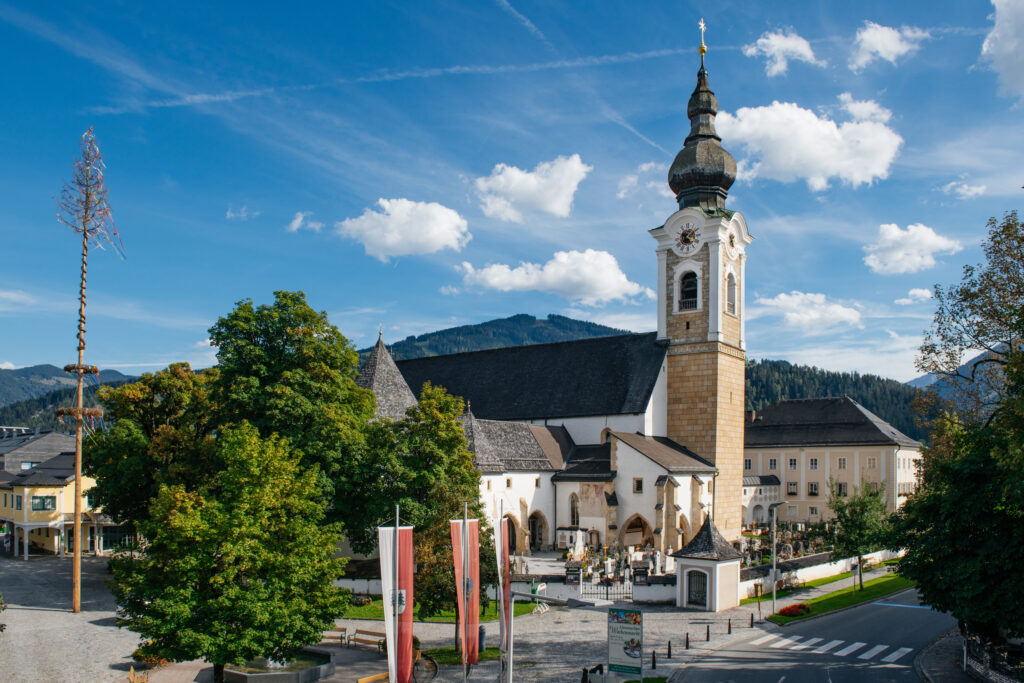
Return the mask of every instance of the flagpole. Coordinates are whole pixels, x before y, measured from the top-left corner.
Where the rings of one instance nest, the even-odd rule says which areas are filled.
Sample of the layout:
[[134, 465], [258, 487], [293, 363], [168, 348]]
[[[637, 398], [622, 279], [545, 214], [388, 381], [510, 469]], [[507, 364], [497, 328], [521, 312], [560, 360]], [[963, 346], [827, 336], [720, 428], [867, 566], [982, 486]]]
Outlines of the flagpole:
[[470, 636], [469, 631], [469, 606], [470, 602], [469, 595], [470, 589], [468, 577], [469, 573], [468, 525], [468, 501], [464, 506], [464, 516], [462, 526], [462, 550], [463, 572], [462, 576], [464, 585], [463, 596], [464, 609], [463, 614], [463, 682], [468, 681], [468, 673], [469, 665], [468, 658], [469, 646], [468, 641]]
[[394, 653], [396, 678], [398, 675], [397, 665], [398, 666], [399, 647], [398, 643], [399, 639], [398, 611], [399, 579], [399, 526], [400, 522], [399, 511], [399, 504], [396, 503], [394, 536], [393, 539], [393, 558], [394, 568], [392, 592], [391, 596], [394, 619]]

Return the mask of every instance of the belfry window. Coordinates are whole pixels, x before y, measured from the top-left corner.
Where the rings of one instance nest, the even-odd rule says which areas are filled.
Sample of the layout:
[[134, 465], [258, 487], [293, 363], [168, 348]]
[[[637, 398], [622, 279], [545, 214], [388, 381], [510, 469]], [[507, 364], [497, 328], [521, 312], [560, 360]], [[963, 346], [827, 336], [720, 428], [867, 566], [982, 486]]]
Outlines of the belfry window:
[[736, 286], [736, 278], [731, 272], [727, 279], [727, 297], [726, 312], [732, 315], [736, 315], [736, 301], [737, 297]]
[[693, 272], [685, 272], [680, 279], [678, 308], [680, 311], [687, 310], [696, 310], [697, 306], [697, 275]]

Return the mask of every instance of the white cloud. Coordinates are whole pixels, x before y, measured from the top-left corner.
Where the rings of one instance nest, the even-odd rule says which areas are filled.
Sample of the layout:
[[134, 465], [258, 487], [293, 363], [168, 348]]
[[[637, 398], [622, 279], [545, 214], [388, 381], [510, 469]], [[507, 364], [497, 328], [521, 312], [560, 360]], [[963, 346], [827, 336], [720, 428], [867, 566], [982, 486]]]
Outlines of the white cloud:
[[14, 364], [8, 361], [3, 361], [5, 362], [0, 362], [0, 370], [12, 370], [16, 368]]
[[854, 100], [850, 92], [840, 94], [839, 99], [844, 110], [856, 121], [874, 121], [885, 123], [891, 119], [892, 115], [891, 111], [883, 107], [873, 100]]
[[920, 288], [913, 288], [908, 291], [908, 297], [896, 299], [894, 303], [905, 306], [925, 301], [933, 297], [931, 290]]
[[638, 183], [638, 175], [634, 174], [630, 174], [625, 176], [619, 181], [616, 195], [618, 199], [625, 199], [630, 194], [631, 190], [635, 189]]
[[935, 254], [952, 254], [961, 250], [962, 246], [958, 241], [938, 235], [932, 228], [922, 224], [910, 224], [905, 231], [895, 224], [882, 224], [879, 228], [879, 237], [876, 243], [864, 247], [865, 252], [864, 263], [873, 271], [880, 274], [897, 274], [918, 272], [935, 266]]
[[389, 257], [416, 254], [429, 254], [448, 248], [458, 251], [472, 238], [467, 228], [467, 221], [454, 210], [433, 202], [418, 202], [403, 198], [389, 199], [380, 198], [377, 203], [381, 211], [375, 211], [369, 208], [358, 218], [346, 219], [335, 224], [338, 234], [354, 239], [362, 244], [368, 254], [382, 261], [387, 261]]
[[36, 298], [21, 290], [6, 290], [0, 289], [0, 311], [19, 310], [32, 305], [36, 303]]
[[487, 216], [507, 221], [522, 223], [524, 211], [539, 211], [560, 217], [568, 217], [571, 211], [573, 198], [579, 184], [593, 168], [582, 162], [578, 153], [570, 157], [560, 156], [552, 161], [539, 163], [532, 172], [502, 163], [496, 165], [489, 176], [477, 178], [475, 184], [482, 203], [481, 208]]
[[995, 8], [993, 28], [984, 41], [982, 51], [982, 57], [987, 60], [998, 74], [1001, 92], [1008, 95], [1024, 98], [1024, 4], [1017, 0], [992, 0]]
[[449, 296], [453, 296], [459, 294], [460, 290], [457, 286], [450, 285], [446, 285], [439, 288], [439, 292], [443, 295]]
[[828, 301], [824, 293], [806, 293], [794, 290], [788, 293], [782, 293], [770, 298], [757, 298], [756, 303], [762, 308], [752, 317], [760, 317], [764, 315], [782, 315], [786, 324], [809, 334], [824, 331], [838, 325], [861, 326], [861, 313], [857, 309], [837, 303]]
[[899, 29], [885, 26], [866, 20], [864, 25], [857, 32], [853, 52], [849, 64], [850, 69], [855, 72], [859, 71], [876, 59], [883, 59], [895, 65], [898, 59], [918, 50], [922, 41], [930, 37], [929, 32], [920, 28], [904, 26]]
[[193, 349], [201, 349], [205, 350], [208, 349], [213, 348], [212, 340], [208, 338], [203, 340], [198, 341], [193, 344]]
[[249, 211], [246, 205], [243, 205], [239, 210], [234, 210], [233, 206], [229, 205], [225, 217], [228, 220], [232, 220], [247, 221], [248, 219], [258, 217], [261, 212], [257, 211]]
[[[855, 187], [886, 178], [903, 142], [903, 138], [879, 120], [858, 120], [839, 123], [792, 103], [774, 102], [768, 106], [738, 109], [735, 114], [719, 113], [716, 123], [720, 134], [730, 144], [737, 141], [752, 158], [739, 161], [738, 175], [746, 181], [759, 176], [786, 182], [804, 178], [812, 192], [828, 189], [830, 178], [834, 177]], [[886, 111], [872, 101], [853, 103], [851, 97], [850, 102], [859, 115], [864, 115], [873, 105], [877, 112]]]
[[491, 264], [478, 270], [465, 261], [460, 268], [464, 275], [464, 281], [467, 286], [476, 285], [501, 291], [540, 291], [555, 294], [588, 306], [597, 306], [613, 300], [624, 301], [636, 296], [642, 295], [652, 299], [656, 296], [653, 291], [629, 280], [613, 255], [605, 251], [589, 249], [582, 252], [574, 250], [556, 252], [551, 260], [541, 265], [523, 262], [514, 268], [504, 264]]
[[765, 69], [766, 75], [770, 77], [785, 74], [788, 68], [789, 60], [801, 61], [818, 66], [826, 66], [826, 62], [815, 58], [813, 51], [809, 42], [791, 29], [784, 33], [780, 31], [764, 33], [756, 42], [743, 47], [743, 52], [747, 57], [763, 56], [767, 58]]
[[[647, 162], [640, 165], [631, 173], [621, 178], [618, 183], [616, 195], [618, 199], [626, 199], [637, 195], [642, 188], [665, 198], [676, 199], [662, 174], [666, 168], [664, 164], [660, 164], [656, 162]], [[641, 185], [641, 178], [645, 179]]]
[[306, 220], [311, 216], [313, 212], [307, 211], [304, 212], [300, 211], [295, 214], [292, 219], [286, 227], [287, 232], [296, 232], [301, 229], [307, 229], [318, 233], [322, 228], [324, 224], [322, 222]]
[[947, 195], [954, 194], [960, 199], [970, 199], [984, 194], [987, 189], [985, 185], [970, 185], [965, 182], [959, 181], [953, 181], [939, 188]]

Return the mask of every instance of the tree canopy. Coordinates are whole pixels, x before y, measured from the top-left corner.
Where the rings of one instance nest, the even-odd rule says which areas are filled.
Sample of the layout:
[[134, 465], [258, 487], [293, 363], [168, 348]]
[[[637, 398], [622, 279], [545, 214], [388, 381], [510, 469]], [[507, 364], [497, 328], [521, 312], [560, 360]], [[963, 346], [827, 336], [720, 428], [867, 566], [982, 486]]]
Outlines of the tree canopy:
[[258, 657], [285, 660], [304, 646], [320, 642], [321, 634], [346, 607], [348, 595], [332, 583], [342, 575], [344, 561], [334, 558], [341, 527], [325, 523], [316, 467], [303, 468], [285, 440], [274, 437], [261, 439], [255, 428], [245, 423], [225, 429], [217, 438], [216, 455], [223, 468], [199, 487], [161, 484], [146, 519], [138, 525], [148, 542], [143, 555], [113, 559], [114, 593], [120, 607], [120, 623], [147, 639], [141, 650], [143, 655], [176, 661], [202, 658], [214, 664], [216, 680], [223, 681], [223, 665]]
[[[826, 505], [834, 513], [834, 519], [831, 524], [833, 552], [836, 557], [858, 557], [858, 566], [862, 566], [861, 557], [885, 545], [889, 537], [889, 518], [884, 497], [884, 486], [867, 483], [860, 487], [856, 487], [849, 496], [841, 495], [834, 480], [830, 479], [828, 483], [829, 491]], [[861, 587], [863, 590], [863, 580], [861, 576]]]

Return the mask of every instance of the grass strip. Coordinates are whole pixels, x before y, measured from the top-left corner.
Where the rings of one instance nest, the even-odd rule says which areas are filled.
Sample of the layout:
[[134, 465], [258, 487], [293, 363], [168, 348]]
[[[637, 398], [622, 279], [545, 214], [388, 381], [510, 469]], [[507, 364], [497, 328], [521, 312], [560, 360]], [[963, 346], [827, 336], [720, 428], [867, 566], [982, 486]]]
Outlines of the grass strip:
[[[788, 588], [777, 591], [777, 598], [781, 598], [787, 596], [804, 588], [810, 588], [825, 585], [852, 577], [850, 572], [845, 572], [840, 574], [813, 580], [805, 582], [804, 586], [797, 588]], [[757, 602], [757, 596], [749, 598], [745, 598], [740, 601], [741, 605]], [[771, 597], [771, 592], [761, 594], [761, 600], [763, 603], [766, 599], [770, 601]]]
[[[349, 606], [342, 618], [380, 620], [384, 619], [383, 603], [381, 599], [376, 599], [367, 605], [359, 606]], [[444, 611], [439, 615], [423, 619], [418, 618], [419, 607], [417, 603], [414, 612], [414, 620], [436, 623], [456, 623], [455, 611]], [[496, 613], [497, 603], [492, 601], [488, 604], [485, 614], [479, 620], [483, 622], [495, 621], [499, 618]], [[515, 607], [515, 617], [530, 613], [534, 607], [533, 603], [516, 602]]]
[[[462, 661], [462, 656], [460, 652], [453, 647], [442, 647], [423, 651], [430, 656], [436, 661], [438, 665], [459, 665]], [[501, 656], [498, 647], [488, 647], [479, 653], [479, 660], [484, 661], [497, 659]]]
[[806, 601], [806, 603], [811, 609], [809, 613], [799, 616], [790, 617], [777, 614], [767, 617], [772, 621], [781, 625], [834, 611], [874, 600], [881, 597], [910, 588], [916, 585], [914, 581], [895, 575], [888, 575], [864, 582], [864, 589], [854, 592], [850, 589], [837, 591]]

